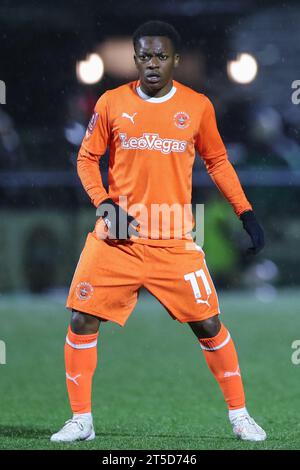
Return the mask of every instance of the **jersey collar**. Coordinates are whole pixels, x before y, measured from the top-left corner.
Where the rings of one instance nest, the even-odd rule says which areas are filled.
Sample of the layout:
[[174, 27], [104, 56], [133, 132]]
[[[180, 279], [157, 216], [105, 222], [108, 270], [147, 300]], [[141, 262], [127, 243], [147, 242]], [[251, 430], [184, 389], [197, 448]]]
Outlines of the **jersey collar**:
[[169, 92], [165, 95], [161, 97], [153, 97], [149, 96], [141, 90], [140, 86], [137, 86], [136, 91], [139, 96], [144, 100], [151, 103], [161, 103], [167, 101], [173, 97], [177, 90], [177, 89], [173, 84], [173, 86]]

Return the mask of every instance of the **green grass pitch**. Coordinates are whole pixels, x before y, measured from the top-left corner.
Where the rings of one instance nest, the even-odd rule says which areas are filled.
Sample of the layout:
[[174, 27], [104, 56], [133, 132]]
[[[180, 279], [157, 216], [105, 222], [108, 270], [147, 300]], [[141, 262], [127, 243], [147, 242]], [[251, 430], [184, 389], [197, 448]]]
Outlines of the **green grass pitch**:
[[300, 365], [293, 365], [291, 360], [293, 340], [300, 339], [299, 316], [299, 295], [294, 291], [281, 291], [272, 303], [264, 304], [254, 299], [253, 295], [238, 293], [220, 293], [222, 319], [231, 332], [238, 350], [246, 393], [248, 409], [253, 416], [266, 430], [269, 439], [262, 443], [248, 443], [237, 441], [233, 436], [219, 387], [208, 370], [196, 339], [187, 325], [182, 325], [172, 320], [156, 300], [148, 295], [141, 295], [137, 307], [124, 328], [108, 323], [102, 325], [99, 340], [98, 365], [94, 380], [93, 405], [96, 439], [90, 442], [65, 445], [49, 443], [49, 437], [71, 416], [66, 395], [63, 350], [69, 314], [64, 308], [63, 302], [46, 297], [18, 296], [0, 296], [0, 339], [6, 343], [6, 365], [0, 365], [0, 392], [1, 402], [0, 425], [0, 449], [165, 449], [300, 449], [299, 399], [300, 395]]

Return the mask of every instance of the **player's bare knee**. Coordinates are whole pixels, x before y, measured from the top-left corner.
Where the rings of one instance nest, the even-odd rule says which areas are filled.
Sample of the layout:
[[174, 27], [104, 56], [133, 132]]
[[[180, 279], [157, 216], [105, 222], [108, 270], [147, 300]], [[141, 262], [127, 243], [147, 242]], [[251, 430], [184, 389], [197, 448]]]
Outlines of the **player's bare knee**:
[[74, 310], [72, 310], [71, 323], [70, 321], [71, 330], [76, 334], [92, 334], [97, 332], [99, 328], [100, 322], [100, 321], [97, 317], [84, 313], [79, 312]]
[[205, 331], [205, 332], [208, 336], [206, 337], [213, 337], [217, 335], [219, 333], [221, 326], [220, 320], [218, 315], [215, 316], [203, 321], [203, 327]]
[[221, 323], [219, 319], [219, 315], [216, 315], [212, 317], [202, 321], [194, 322], [190, 322], [189, 324], [192, 330], [198, 338], [210, 338], [216, 336], [219, 332], [221, 327]]

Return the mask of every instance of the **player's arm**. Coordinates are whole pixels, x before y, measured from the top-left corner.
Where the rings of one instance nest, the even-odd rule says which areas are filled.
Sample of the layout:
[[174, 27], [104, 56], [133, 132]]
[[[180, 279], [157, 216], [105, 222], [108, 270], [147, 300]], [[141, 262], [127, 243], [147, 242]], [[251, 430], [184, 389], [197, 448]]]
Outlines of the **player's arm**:
[[77, 168], [78, 174], [84, 188], [88, 194], [93, 204], [98, 207], [100, 203], [104, 200], [108, 198], [108, 194], [104, 187], [100, 170], [99, 166], [99, 162], [100, 156], [92, 153], [88, 151], [83, 147], [81, 147], [78, 154], [77, 163]]
[[253, 246], [248, 251], [255, 254], [259, 252], [264, 246], [264, 234], [262, 229], [257, 221], [251, 205], [246, 197], [238, 177], [232, 165], [228, 159], [227, 153], [224, 144], [218, 131], [214, 109], [212, 104], [208, 98], [205, 98], [205, 108], [202, 115], [200, 125], [197, 142], [197, 147], [203, 161], [210, 176], [218, 188], [231, 205], [238, 217], [242, 220], [244, 228], [251, 238]]
[[99, 159], [105, 152], [109, 144], [110, 138], [110, 128], [106, 93], [104, 93], [97, 102], [94, 111], [89, 123], [77, 157], [77, 172], [84, 188], [88, 194], [93, 204], [98, 207], [100, 203], [108, 197], [108, 195], [103, 185], [102, 177], [100, 172], [99, 163]]
[[109, 119], [106, 92], [98, 101], [95, 108], [94, 113], [88, 125], [87, 130], [79, 151], [77, 161], [77, 169], [79, 177], [92, 202], [97, 208], [97, 215], [103, 219], [109, 231], [110, 238], [124, 239], [128, 238], [133, 234], [138, 236], [138, 231], [135, 230], [138, 224], [133, 217], [128, 214], [117, 204], [110, 198], [104, 187], [99, 166], [99, 159], [105, 153], [110, 141], [110, 124]]

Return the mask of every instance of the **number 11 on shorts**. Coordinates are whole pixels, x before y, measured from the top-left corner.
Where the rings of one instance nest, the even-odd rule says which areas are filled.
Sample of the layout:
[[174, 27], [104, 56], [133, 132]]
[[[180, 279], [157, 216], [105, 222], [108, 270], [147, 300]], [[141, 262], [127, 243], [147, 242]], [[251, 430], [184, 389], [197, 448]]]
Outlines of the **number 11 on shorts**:
[[[197, 303], [205, 303], [209, 305], [208, 301], [209, 297], [212, 292], [212, 291], [205, 273], [203, 269], [197, 270], [199, 271], [189, 273], [184, 275], [184, 280], [189, 281], [193, 290], [194, 295]], [[205, 300], [201, 299], [201, 294], [197, 278], [201, 278], [204, 287], [207, 295], [207, 299]]]

